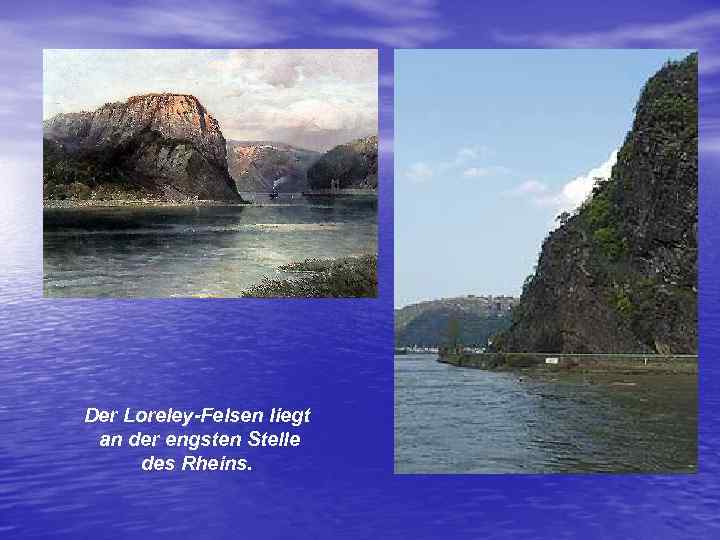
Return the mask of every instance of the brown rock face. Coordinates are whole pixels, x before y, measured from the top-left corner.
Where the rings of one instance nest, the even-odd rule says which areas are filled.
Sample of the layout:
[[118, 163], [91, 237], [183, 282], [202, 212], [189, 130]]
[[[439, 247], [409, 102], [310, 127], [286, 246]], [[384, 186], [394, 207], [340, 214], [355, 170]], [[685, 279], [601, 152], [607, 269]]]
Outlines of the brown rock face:
[[495, 341], [498, 349], [513, 352], [620, 353], [648, 352], [664, 354], [697, 353], [697, 202], [698, 190], [697, 55], [693, 54], [680, 62], [669, 63], [647, 82], [636, 107], [636, 117], [620, 151], [610, 179], [596, 185], [590, 198], [571, 216], [564, 216], [562, 225], [546, 237], [535, 273], [526, 281], [520, 303], [514, 310], [512, 327]]
[[[150, 193], [171, 200], [196, 197], [201, 199], [238, 200], [239, 196], [227, 171], [225, 140], [216, 119], [212, 117], [194, 96], [175, 94], [149, 94], [133, 97], [124, 102], [106, 104], [95, 111], [57, 115], [44, 123], [44, 138], [52, 143], [53, 152], [66, 160], [79, 160], [84, 163], [92, 163], [92, 178], [77, 178], [76, 167], [60, 167], [63, 171], [72, 170], [71, 181], [93, 183], [99, 178], [122, 177], [125, 184], [138, 185]], [[49, 166], [57, 165], [54, 160]]]
[[307, 169], [321, 156], [318, 152], [294, 147], [288, 144], [266, 141], [227, 141], [227, 156], [229, 173], [234, 179], [239, 191], [256, 192], [269, 192], [274, 188], [282, 192], [299, 192], [307, 190]]

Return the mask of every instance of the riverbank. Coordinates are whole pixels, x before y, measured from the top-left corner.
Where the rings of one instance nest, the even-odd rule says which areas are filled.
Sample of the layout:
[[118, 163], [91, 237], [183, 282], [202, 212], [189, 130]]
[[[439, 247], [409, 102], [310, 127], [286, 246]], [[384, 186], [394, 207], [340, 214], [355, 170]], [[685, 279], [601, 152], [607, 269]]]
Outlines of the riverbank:
[[94, 208], [131, 207], [147, 208], [158, 207], [200, 207], [223, 206], [244, 206], [252, 203], [245, 201], [228, 201], [206, 200], [196, 200], [190, 199], [186, 200], [170, 201], [143, 198], [141, 199], [111, 199], [107, 200], [77, 199], [55, 200], [43, 199], [43, 209], [71, 209]]
[[326, 189], [322, 190], [310, 190], [302, 192], [302, 195], [306, 197], [321, 197], [342, 198], [346, 197], [351, 198], [362, 198], [377, 199], [377, 189], [349, 189], [335, 190]]
[[297, 278], [279, 279], [265, 277], [262, 281], [243, 292], [242, 296], [259, 298], [288, 297], [320, 298], [325, 297], [377, 297], [377, 255], [364, 255], [356, 257], [347, 257], [335, 259], [323, 259], [311, 258], [278, 267], [280, 271], [298, 274]]
[[445, 351], [438, 356], [438, 362], [449, 364], [453, 366], [496, 371], [541, 372], [616, 373], [629, 375], [648, 373], [685, 374], [697, 374], [698, 355], [617, 354], [561, 354], [539, 353], [452, 353]]

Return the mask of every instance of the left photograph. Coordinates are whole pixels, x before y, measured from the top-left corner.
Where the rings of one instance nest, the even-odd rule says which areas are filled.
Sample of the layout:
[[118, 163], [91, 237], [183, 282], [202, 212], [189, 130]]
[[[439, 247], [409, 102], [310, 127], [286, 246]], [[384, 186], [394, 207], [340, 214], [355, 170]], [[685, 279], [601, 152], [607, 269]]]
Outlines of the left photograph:
[[47, 49], [43, 57], [43, 289], [45, 297], [375, 297], [377, 293], [378, 74], [377, 50], [132, 50]]

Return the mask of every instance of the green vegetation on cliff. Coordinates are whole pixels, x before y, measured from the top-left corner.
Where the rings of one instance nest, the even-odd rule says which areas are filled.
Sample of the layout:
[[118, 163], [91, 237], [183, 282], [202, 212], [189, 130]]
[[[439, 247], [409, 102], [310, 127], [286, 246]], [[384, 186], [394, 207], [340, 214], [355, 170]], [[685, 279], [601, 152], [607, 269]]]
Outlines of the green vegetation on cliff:
[[645, 84], [636, 107], [633, 125], [618, 154], [610, 179], [598, 182], [589, 198], [571, 215], [561, 215], [561, 225], [545, 239], [535, 273], [526, 283], [519, 305], [514, 309], [512, 327], [495, 342], [498, 350], [513, 352], [527, 351], [550, 352], [630, 352], [697, 353], [697, 188], [698, 166], [697, 83], [697, 53], [679, 62], [669, 62]]

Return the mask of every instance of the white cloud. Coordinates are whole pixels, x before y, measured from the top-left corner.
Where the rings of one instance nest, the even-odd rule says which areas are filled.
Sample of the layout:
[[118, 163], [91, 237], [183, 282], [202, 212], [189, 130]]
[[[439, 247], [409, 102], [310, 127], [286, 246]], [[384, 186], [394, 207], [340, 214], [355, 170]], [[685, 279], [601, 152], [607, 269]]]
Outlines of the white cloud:
[[507, 174], [511, 172], [508, 168], [500, 166], [492, 166], [488, 167], [471, 167], [463, 171], [463, 176], [468, 177], [484, 177], [492, 175], [503, 174]]
[[708, 73], [720, 70], [720, 48], [718, 44], [717, 35], [720, 30], [720, 10], [708, 10], [675, 21], [627, 23], [603, 30], [561, 33], [557, 32], [541, 32], [520, 34], [516, 33], [496, 32], [494, 37], [501, 43], [515, 45], [530, 45], [551, 48], [673, 48], [701, 49], [699, 71]]
[[558, 201], [561, 211], [568, 211], [576, 208], [586, 200], [591, 193], [597, 178], [606, 179], [610, 177], [612, 169], [617, 160], [617, 150], [614, 150], [606, 161], [586, 173], [575, 178], [563, 186], [559, 194]]
[[472, 167], [463, 171], [463, 176], [468, 177], [483, 177], [489, 174], [488, 168]]
[[424, 162], [416, 162], [408, 168], [405, 173], [405, 177], [415, 182], [423, 182], [433, 177], [434, 173], [433, 169], [428, 163]]
[[292, 37], [295, 33], [290, 30], [291, 26], [286, 18], [272, 16], [271, 12], [260, 2], [224, 3], [217, 5], [205, 5], [199, 15], [196, 3], [187, 0], [180, 2], [164, 0], [160, 2], [130, 6], [118, 6], [110, 7], [102, 13], [68, 14], [54, 22], [66, 29], [95, 31], [99, 29], [104, 33], [109, 34], [149, 37], [182, 37], [202, 44], [231, 42], [238, 45], [263, 44], [283, 41]]
[[248, 84], [267, 85], [284, 88], [291, 88], [308, 81], [328, 81], [362, 83], [377, 85], [377, 50], [368, 49], [242, 49], [230, 50], [224, 58], [211, 63], [211, 67], [222, 73], [227, 73], [231, 80], [242, 81]]
[[332, 0], [332, 3], [351, 7], [358, 11], [363, 12], [376, 18], [394, 21], [404, 21], [413, 20], [434, 19], [439, 17], [438, 4], [437, 0], [406, 0], [402, 2], [393, 3], [386, 0]]
[[537, 180], [531, 179], [523, 182], [514, 188], [506, 192], [508, 195], [518, 197], [527, 196], [531, 196], [535, 197], [542, 196], [547, 193], [549, 189], [547, 185]]
[[457, 152], [453, 165], [461, 165], [470, 161], [488, 158], [492, 153], [491, 149], [486, 146], [480, 145], [476, 145], [472, 146], [461, 147]]
[[327, 28], [324, 33], [329, 36], [357, 40], [366, 40], [390, 47], [405, 48], [415, 48], [425, 44], [435, 42], [448, 36], [449, 32], [445, 27], [435, 24], [419, 23], [415, 25], [371, 26], [364, 25], [332, 27]]
[[477, 163], [492, 155], [492, 150], [486, 146], [478, 145], [460, 146], [451, 158], [443, 160], [438, 160], [431, 163], [425, 162], [418, 162], [414, 164], [406, 171], [405, 176], [416, 181], [423, 181], [437, 175], [452, 178], [460, 176], [467, 178], [477, 178], [492, 175], [512, 173], [509, 168], [498, 165], [485, 165]]
[[527, 198], [533, 204], [540, 207], [551, 208], [555, 214], [565, 211], [573, 211], [589, 197], [598, 178], [606, 179], [610, 177], [612, 169], [617, 160], [617, 149], [611, 153], [608, 159], [598, 166], [591, 169], [586, 173], [579, 175], [565, 184], [557, 191], [551, 190], [547, 184], [534, 179], [528, 180], [505, 193], [511, 196]]
[[439, 4], [436, 0], [407, 0], [395, 3], [384, 0], [332, 0], [331, 3], [350, 8], [373, 21], [366, 23], [338, 26], [330, 26], [324, 31], [328, 36], [367, 40], [391, 47], [411, 48], [437, 41], [450, 35], [450, 29], [442, 20]]

